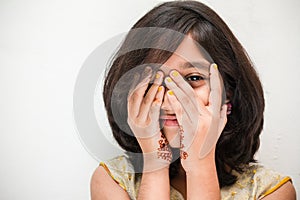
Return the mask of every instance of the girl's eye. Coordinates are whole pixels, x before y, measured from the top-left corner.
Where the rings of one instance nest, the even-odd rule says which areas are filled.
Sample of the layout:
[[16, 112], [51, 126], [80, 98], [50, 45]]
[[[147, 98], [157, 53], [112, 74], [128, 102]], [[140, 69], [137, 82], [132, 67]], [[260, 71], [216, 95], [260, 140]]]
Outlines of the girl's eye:
[[205, 77], [204, 77], [200, 75], [191, 75], [189, 76], [188, 76], [185, 78], [188, 83], [193, 87], [197, 87], [201, 86], [205, 84], [205, 79], [206, 81]]

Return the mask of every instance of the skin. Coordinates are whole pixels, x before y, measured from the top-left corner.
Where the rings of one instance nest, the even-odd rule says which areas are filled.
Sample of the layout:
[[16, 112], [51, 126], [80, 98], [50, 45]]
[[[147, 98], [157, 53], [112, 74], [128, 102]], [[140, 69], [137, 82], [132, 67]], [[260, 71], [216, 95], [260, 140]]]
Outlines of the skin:
[[[170, 184], [180, 192], [187, 199], [221, 199], [219, 186], [215, 162], [215, 148], [216, 142], [226, 123], [226, 104], [221, 106], [222, 84], [216, 65], [211, 65], [204, 57], [193, 42], [191, 37], [187, 36], [183, 41], [175, 52], [166, 62], [157, 74], [153, 84], [144, 98], [145, 91], [148, 86], [152, 72], [148, 69], [145, 73], [146, 75], [141, 83], [131, 91], [128, 100], [128, 123], [137, 138], [143, 152], [144, 158], [144, 169], [141, 181], [140, 189], [138, 195], [138, 199], [170, 199]], [[91, 185], [91, 192], [92, 200], [105, 199], [115, 197], [115, 199], [129, 199], [128, 195], [120, 186], [115, 183], [102, 167], [98, 167], [92, 176]], [[181, 166], [178, 176], [170, 181], [169, 176], [169, 161], [157, 157], [158, 142], [164, 133], [171, 146], [178, 147], [188, 155], [185, 159], [181, 159]], [[268, 200], [277, 199], [295, 199], [294, 189], [292, 185], [288, 182], [271, 194], [264, 198]], [[200, 63], [202, 68], [187, 66], [187, 63]], [[179, 129], [179, 123], [183, 129], [184, 138], [180, 140]], [[164, 80], [166, 87], [160, 86]], [[168, 117], [176, 120], [166, 120]], [[201, 79], [206, 76], [208, 79]], [[167, 152], [168, 148], [163, 151]]]

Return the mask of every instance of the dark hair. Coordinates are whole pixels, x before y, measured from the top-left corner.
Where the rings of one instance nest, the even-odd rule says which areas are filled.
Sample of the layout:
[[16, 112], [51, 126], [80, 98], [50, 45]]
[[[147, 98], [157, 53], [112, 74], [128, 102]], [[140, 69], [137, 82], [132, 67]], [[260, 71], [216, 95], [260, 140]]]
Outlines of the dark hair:
[[[194, 1], [173, 1], [164, 3], [154, 8], [141, 18], [131, 29], [113, 60], [110, 68], [105, 79], [104, 89], [103, 94], [109, 122], [115, 138], [120, 146], [128, 152], [140, 153], [141, 149], [136, 139], [132, 133], [128, 135], [129, 128], [127, 122], [127, 97], [132, 81], [124, 82], [123, 89], [117, 92], [117, 97], [114, 96], [113, 91], [121, 77], [127, 72], [137, 66], [149, 63], [163, 63], [172, 55], [172, 51], [168, 51], [160, 49], [147, 48], [135, 49], [131, 51], [126, 51], [133, 45], [146, 44], [144, 43], [154, 44], [171, 45], [171, 49], [175, 50], [183, 39], [179, 37], [167, 37], [164, 34], [146, 33], [139, 37], [132, 31], [138, 28], [149, 27], [157, 27], [171, 29], [186, 35], [191, 34], [192, 38], [200, 44], [210, 55], [214, 62], [218, 64], [225, 86], [227, 99], [229, 99], [232, 105], [232, 111], [228, 118], [227, 123], [217, 143], [215, 157], [220, 187], [228, 186], [236, 182], [236, 178], [229, 169], [235, 170], [239, 172], [243, 171], [242, 166], [251, 162], [255, 162], [254, 155], [258, 149], [260, 143], [259, 136], [263, 127], [264, 100], [262, 86], [252, 63], [245, 50], [222, 19], [211, 9], [202, 3]], [[173, 169], [181, 162], [178, 161], [171, 164], [170, 175], [175, 176], [177, 171]], [[121, 123], [116, 123], [116, 117], [121, 119]], [[113, 113], [112, 109], [115, 109], [117, 113]], [[113, 97], [118, 100], [114, 102]]]

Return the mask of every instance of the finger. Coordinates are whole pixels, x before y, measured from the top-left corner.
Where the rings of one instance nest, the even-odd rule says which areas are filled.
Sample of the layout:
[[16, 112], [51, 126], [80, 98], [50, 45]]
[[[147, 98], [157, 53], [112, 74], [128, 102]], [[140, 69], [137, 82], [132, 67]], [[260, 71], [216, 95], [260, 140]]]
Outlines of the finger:
[[180, 103], [172, 90], [169, 90], [167, 93], [167, 97], [173, 110], [175, 113], [177, 120], [179, 124], [182, 124], [183, 109]]
[[197, 100], [197, 98], [193, 88], [191, 86], [181, 75], [178, 71], [174, 70], [173, 69], [170, 73], [170, 75], [176, 84], [191, 100], [194, 105], [194, 106], [198, 108], [200, 112], [201, 113], [205, 112], [205, 107], [204, 102], [200, 101], [199, 103]]
[[191, 97], [191, 99], [196, 106], [196, 102], [192, 100], [196, 99], [195, 98], [195, 94], [193, 89], [190, 85], [181, 75], [178, 71], [174, 70], [173, 69], [170, 73], [170, 76], [172, 79], [180, 89], [190, 97]]
[[179, 125], [179, 129], [181, 129], [177, 132], [176, 136], [174, 136], [172, 141], [170, 141], [171, 146], [180, 148], [184, 151], [188, 151], [194, 140], [197, 135], [195, 131], [195, 130], [199, 129], [197, 128], [198, 124], [197, 123], [198, 119], [194, 118], [192, 121], [188, 121], [189, 119], [188, 115], [187, 114], [182, 107], [182, 105], [178, 100], [175, 95], [174, 95], [172, 90], [167, 91], [167, 96], [171, 106], [175, 113]]
[[204, 158], [216, 145], [217, 142], [226, 124], [227, 120], [227, 113], [226, 115], [227, 110], [227, 106], [225, 103], [222, 107], [221, 111], [219, 111], [220, 113], [220, 118], [218, 119], [213, 119], [208, 132], [205, 139], [202, 147], [200, 151], [200, 159]]
[[164, 86], [159, 86], [155, 97], [154, 101], [153, 101], [149, 111], [149, 116], [151, 120], [156, 120], [158, 121], [160, 113], [160, 109], [162, 102], [164, 94], [165, 89]]
[[143, 99], [144, 95], [150, 81], [151, 73], [152, 75], [151, 71], [152, 71], [150, 67], [146, 67], [143, 73], [145, 78], [133, 89], [129, 92], [128, 99], [128, 106], [127, 104], [128, 115], [129, 117], [134, 118], [138, 115], [140, 108], [141, 103]]
[[[167, 97], [173, 110], [175, 113], [178, 124], [182, 126], [183, 124], [183, 116], [185, 113], [184, 114], [183, 109], [180, 103], [174, 94], [172, 90], [169, 90], [167, 93]], [[172, 138], [170, 138], [169, 142], [172, 147], [179, 148], [180, 146], [180, 132], [178, 131], [176, 135]]]
[[[149, 114], [150, 107], [151, 107], [154, 100], [158, 100], [160, 99], [155, 99], [156, 95], [157, 95], [158, 91], [163, 79], [163, 72], [159, 71], [156, 74], [155, 79], [152, 85], [148, 91], [146, 95], [143, 99], [141, 103], [140, 110], [138, 116], [138, 117], [140, 121], [145, 121], [147, 118]], [[160, 93], [159, 97], [161, 95]]]
[[170, 77], [166, 77], [165, 80], [166, 85], [169, 89], [173, 91], [178, 100], [181, 104], [189, 119], [191, 120], [195, 119], [195, 118], [199, 112], [198, 108], [195, 106], [190, 97], [187, 96], [176, 84]]
[[[147, 115], [147, 119], [146, 119], [142, 122], [146, 122], [147, 125], [150, 125], [151, 122], [153, 126], [148, 126], [149, 130], [151, 130], [151, 133], [146, 135], [144, 131], [141, 131], [140, 134], [135, 134], [136, 138], [142, 139], [146, 139], [154, 137], [160, 132], [160, 127], [155, 125], [155, 120], [158, 126], [159, 123], [160, 107], [162, 103], [162, 101], [164, 94], [164, 88], [163, 86], [159, 86], [155, 98]], [[137, 120], [142, 120], [139, 118], [137, 118]]]
[[210, 79], [210, 83], [211, 89], [209, 97], [209, 105], [214, 115], [215, 114], [219, 114], [221, 106], [221, 91], [222, 91], [221, 87], [221, 83], [217, 65], [216, 64], [212, 64], [210, 67], [210, 74], [211, 72]]

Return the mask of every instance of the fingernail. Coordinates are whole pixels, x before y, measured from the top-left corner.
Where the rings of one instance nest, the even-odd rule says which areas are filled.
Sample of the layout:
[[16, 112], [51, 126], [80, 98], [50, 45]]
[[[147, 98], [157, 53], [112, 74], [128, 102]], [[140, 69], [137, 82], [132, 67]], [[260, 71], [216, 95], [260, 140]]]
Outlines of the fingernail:
[[150, 73], [151, 71], [151, 67], [147, 66], [144, 70], [144, 74], [146, 74], [146, 75]]
[[169, 82], [172, 82], [172, 79], [169, 77], [168, 77], [165, 79]]
[[172, 96], [173, 95], [174, 95], [173, 91], [171, 89], [170, 91], [169, 89], [168, 94]]
[[172, 76], [176, 77], [180, 74], [176, 71], [174, 71], [170, 74], [172, 74]]
[[160, 78], [161, 75], [158, 73], [157, 72], [155, 77], [156, 79]]
[[160, 92], [163, 88], [163, 86], [159, 86], [158, 88], [158, 92]]
[[218, 68], [217, 64], [215, 64], [214, 62], [213, 66], [217, 71]]

